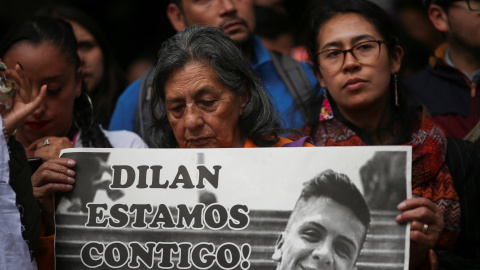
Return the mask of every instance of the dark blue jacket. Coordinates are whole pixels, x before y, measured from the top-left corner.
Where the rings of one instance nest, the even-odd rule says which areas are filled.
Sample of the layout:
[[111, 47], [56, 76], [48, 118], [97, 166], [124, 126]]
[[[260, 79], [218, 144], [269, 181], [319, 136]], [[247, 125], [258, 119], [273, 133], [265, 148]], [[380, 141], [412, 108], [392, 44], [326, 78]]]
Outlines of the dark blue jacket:
[[480, 119], [480, 102], [477, 91], [479, 88], [478, 83], [473, 83], [459, 70], [446, 64], [444, 57], [447, 48], [447, 44], [442, 44], [435, 52], [435, 56], [430, 57], [430, 63], [423, 69], [407, 78], [406, 82], [409, 88], [413, 93], [415, 101], [419, 104], [425, 105], [431, 113], [436, 123], [443, 128], [447, 137], [463, 138], [470, 132]]

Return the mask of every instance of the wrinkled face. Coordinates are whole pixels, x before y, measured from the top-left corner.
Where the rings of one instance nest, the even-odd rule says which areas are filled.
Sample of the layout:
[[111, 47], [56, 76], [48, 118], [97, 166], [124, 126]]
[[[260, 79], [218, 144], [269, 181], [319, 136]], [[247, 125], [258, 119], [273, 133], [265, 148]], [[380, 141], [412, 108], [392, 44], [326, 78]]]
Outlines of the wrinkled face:
[[[392, 74], [397, 73], [400, 68], [401, 55], [389, 57], [386, 45], [382, 44], [380, 48], [380, 53], [377, 60], [372, 64], [368, 65], [359, 63], [350, 52], [346, 54], [345, 60], [340, 70], [328, 73], [321, 69], [317, 75], [322, 86], [328, 89], [331, 96], [335, 101], [339, 109], [343, 114], [356, 112], [370, 109], [374, 107], [384, 108], [386, 104], [389, 94], [389, 85]], [[362, 16], [355, 13], [346, 13], [337, 15], [325, 23], [320, 29], [317, 37], [319, 46], [318, 52], [330, 49], [339, 49], [346, 50], [363, 41], [372, 40], [384, 40], [373, 25]]]
[[24, 69], [26, 75], [30, 81], [32, 92], [32, 99], [36, 97], [40, 90], [41, 86], [48, 84], [47, 95], [45, 99], [34, 113], [28, 117], [23, 125], [20, 125], [17, 131], [17, 139], [25, 145], [45, 136], [66, 136], [72, 124], [74, 100], [81, 94], [81, 72], [77, 71], [73, 63], [69, 63], [65, 55], [58, 49], [44, 42], [39, 45], [32, 45], [26, 42], [20, 42], [11, 47], [4, 56], [4, 61], [8, 67], [15, 67], [16, 61], [20, 62]]
[[290, 217], [291, 224], [283, 234], [283, 238], [277, 245], [276, 252], [280, 252], [281, 256], [276, 270], [301, 270], [334, 269], [343, 270], [354, 269], [355, 263], [360, 250], [363, 244], [364, 235], [366, 235], [366, 227], [355, 217], [353, 212], [348, 208], [328, 198], [320, 197], [313, 197], [305, 201], [300, 201]]
[[213, 69], [200, 63], [192, 62], [170, 74], [165, 84], [165, 107], [168, 119], [180, 148], [213, 148], [236, 147], [243, 147], [245, 141], [238, 125], [240, 116], [242, 115], [248, 99], [246, 93], [243, 97], [237, 95], [225, 85], [219, 81]]
[[76, 37], [78, 46], [78, 53], [83, 69], [83, 81], [85, 84], [88, 91], [91, 92], [100, 82], [103, 76], [104, 72], [104, 64], [103, 53], [94, 36], [83, 27], [79, 24], [73, 21], [68, 21], [71, 25], [73, 29], [75, 37]]
[[449, 41], [457, 43], [462, 46], [470, 49], [476, 51], [479, 55], [480, 45], [480, 11], [471, 11], [468, 7], [466, 1], [456, 1], [451, 4], [448, 10], [447, 17], [449, 27], [447, 36], [449, 37]]
[[253, 4], [252, 0], [182, 0], [183, 18], [185, 26], [196, 25], [205, 25], [217, 27], [225, 31], [235, 41], [242, 42], [248, 40], [253, 34], [255, 26], [255, 18]]

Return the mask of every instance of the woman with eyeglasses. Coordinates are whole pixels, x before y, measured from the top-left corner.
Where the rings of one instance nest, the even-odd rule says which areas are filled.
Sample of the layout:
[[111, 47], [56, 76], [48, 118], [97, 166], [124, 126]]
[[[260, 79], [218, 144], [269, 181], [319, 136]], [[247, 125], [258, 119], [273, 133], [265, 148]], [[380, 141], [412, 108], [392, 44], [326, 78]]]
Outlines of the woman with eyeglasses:
[[401, 212], [396, 218], [396, 222], [401, 223], [411, 222], [410, 241], [410, 269], [419, 269], [433, 262], [434, 254], [432, 248], [449, 249], [454, 247], [460, 229], [459, 200], [454, 188], [451, 175], [445, 163], [446, 139], [442, 132], [433, 122], [422, 107], [410, 107], [405, 91], [398, 83], [397, 74], [400, 70], [403, 51], [399, 44], [394, 25], [389, 16], [380, 8], [371, 2], [357, 0], [318, 1], [310, 8], [308, 46], [309, 56], [321, 85], [326, 90], [321, 98], [315, 101], [314, 109], [318, 112], [303, 130], [315, 140], [317, 146], [409, 145], [413, 146], [412, 175], [412, 188], [413, 198], [398, 203], [398, 208]]

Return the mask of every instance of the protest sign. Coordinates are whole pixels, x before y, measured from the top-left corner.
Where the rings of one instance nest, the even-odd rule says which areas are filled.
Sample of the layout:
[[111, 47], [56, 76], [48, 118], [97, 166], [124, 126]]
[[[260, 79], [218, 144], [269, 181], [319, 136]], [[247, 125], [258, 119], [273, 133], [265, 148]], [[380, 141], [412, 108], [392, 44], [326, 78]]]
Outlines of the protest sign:
[[[332, 237], [333, 241], [327, 253], [340, 258], [337, 264], [352, 262], [359, 269], [408, 269], [409, 226], [396, 224], [395, 217], [399, 212], [396, 207], [399, 202], [411, 196], [411, 147], [397, 146], [374, 147], [270, 148], [240, 149], [64, 149], [61, 156], [76, 160], [76, 182], [72, 192], [57, 195], [55, 252], [57, 269], [291, 269], [288, 264], [299, 264], [305, 268], [319, 262], [310, 255], [305, 255]], [[316, 194], [298, 201], [306, 182], [318, 184], [327, 175], [345, 175], [354, 185], [354, 192], [349, 194], [345, 188], [334, 188], [328, 191], [329, 198]], [[368, 229], [363, 225], [358, 202], [339, 203], [333, 198], [351, 196], [358, 189], [368, 205], [370, 218]]]

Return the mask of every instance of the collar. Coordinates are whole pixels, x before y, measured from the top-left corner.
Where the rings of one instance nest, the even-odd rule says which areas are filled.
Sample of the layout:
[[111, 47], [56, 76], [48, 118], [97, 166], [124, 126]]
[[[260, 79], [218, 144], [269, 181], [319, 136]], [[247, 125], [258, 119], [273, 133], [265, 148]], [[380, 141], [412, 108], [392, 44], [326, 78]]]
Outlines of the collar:
[[257, 35], [253, 35], [253, 52], [252, 59], [250, 62], [251, 66], [255, 69], [259, 66], [263, 64], [271, 61], [268, 51], [260, 39]]
[[[466, 73], [461, 70], [460, 70], [465, 76], [467, 78], [472, 82], [478, 81], [480, 78], [480, 69], [479, 69], [474, 72], [472, 77], [471, 77]], [[450, 66], [456, 68], [451, 59], [450, 54], [450, 49], [448, 48], [447, 47], [444, 56], [445, 62]], [[459, 70], [458, 67], [457, 69]]]

